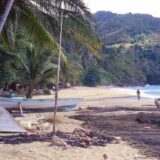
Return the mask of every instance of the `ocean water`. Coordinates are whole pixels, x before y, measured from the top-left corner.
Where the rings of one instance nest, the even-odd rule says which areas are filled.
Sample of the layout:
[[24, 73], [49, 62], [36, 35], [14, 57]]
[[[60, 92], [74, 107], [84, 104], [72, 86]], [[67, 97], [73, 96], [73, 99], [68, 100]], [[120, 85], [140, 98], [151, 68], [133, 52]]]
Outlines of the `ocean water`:
[[137, 89], [140, 89], [141, 95], [141, 97], [152, 98], [160, 98], [160, 85], [147, 85], [143, 87], [142, 86], [130, 87], [129, 88], [136, 91], [135, 92], [136, 94]]

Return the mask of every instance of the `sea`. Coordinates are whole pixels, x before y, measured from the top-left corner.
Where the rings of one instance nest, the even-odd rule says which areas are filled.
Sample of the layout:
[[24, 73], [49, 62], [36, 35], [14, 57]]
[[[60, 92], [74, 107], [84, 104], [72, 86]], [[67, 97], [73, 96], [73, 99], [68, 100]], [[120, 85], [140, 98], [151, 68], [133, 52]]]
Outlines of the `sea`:
[[160, 98], [160, 85], [144, 85], [146, 86], [141, 87], [143, 86], [129, 87], [128, 88], [135, 91], [136, 94], [137, 89], [139, 89], [141, 93], [141, 97], [150, 98]]

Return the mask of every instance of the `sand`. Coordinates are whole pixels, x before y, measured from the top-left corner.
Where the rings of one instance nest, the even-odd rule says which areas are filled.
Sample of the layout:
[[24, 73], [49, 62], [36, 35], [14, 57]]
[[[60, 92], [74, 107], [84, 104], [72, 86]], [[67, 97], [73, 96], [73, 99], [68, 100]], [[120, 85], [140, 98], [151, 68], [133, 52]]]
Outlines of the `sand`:
[[[92, 146], [88, 148], [73, 147], [69, 146], [66, 150], [61, 147], [51, 146], [49, 141], [43, 142], [32, 142], [17, 144], [6, 144], [0, 143], [0, 160], [60, 160], [103, 160], [103, 154], [107, 154], [108, 158], [107, 160], [144, 160], [142, 159], [149, 160], [159, 160], [156, 158], [151, 158], [144, 155], [142, 151], [129, 145], [128, 141], [124, 141], [119, 137], [115, 137], [118, 141], [118, 143], [114, 143], [109, 144], [105, 147]], [[79, 105], [84, 111], [88, 107], [119, 107], [119, 108], [124, 107], [138, 107], [144, 108], [146, 105], [152, 107], [150, 108], [155, 108], [154, 104], [154, 100], [150, 99], [143, 99], [139, 101], [132, 95], [134, 94], [132, 90], [125, 89], [121, 88], [99, 87], [95, 88], [83, 87], [76, 87], [70, 89], [60, 90], [60, 98], [83, 98], [83, 102]], [[72, 132], [76, 128], [82, 128], [81, 123], [82, 125], [83, 121], [76, 120], [68, 118], [69, 116], [77, 114], [74, 110], [70, 112], [58, 112], [58, 119], [59, 121], [56, 129], [62, 132]], [[39, 116], [52, 116], [52, 113], [34, 113], [30, 114], [27, 114], [25, 118], [27, 120], [32, 120]], [[120, 114], [124, 113], [123, 110], [115, 113]], [[8, 135], [0, 134], [0, 138]], [[41, 96], [41, 98], [46, 98], [46, 96]], [[122, 98], [115, 98], [120, 97]], [[53, 96], [48, 97], [54, 97]]]
[[105, 147], [93, 147], [85, 149], [83, 148], [79, 148], [71, 147], [73, 148], [64, 149], [57, 147], [52, 147], [47, 143], [33, 142], [35, 143], [29, 144], [22, 144], [17, 146], [13, 146], [9, 145], [7, 147], [3, 147], [0, 152], [0, 159], [3, 160], [12, 160], [10, 159], [17, 160], [67, 160], [103, 160], [103, 154], [107, 154], [108, 158], [108, 160], [141, 160], [143, 159], [148, 160], [152, 160], [152, 158], [147, 158], [144, 155], [140, 154], [138, 150], [131, 147], [127, 144], [125, 142], [121, 142], [118, 144], [112, 144], [108, 145]]
[[[144, 107], [150, 105], [150, 106], [154, 105], [154, 99], [148, 98], [142, 98], [140, 101], [137, 100], [136, 93], [134, 90], [128, 88], [118, 87], [112, 87], [100, 86], [98, 87], [75, 87], [67, 89], [60, 90], [59, 94], [59, 98], [81, 98], [83, 99], [81, 103], [80, 104], [81, 108], [86, 108], [90, 106], [93, 107], [103, 107], [101, 106], [107, 107], [111, 106], [130, 107]], [[33, 98], [54, 98], [54, 93], [50, 96], [36, 96]], [[143, 93], [142, 96], [143, 97]]]
[[[88, 100], [93, 99], [95, 99], [114, 97], [130, 96], [134, 94], [135, 94], [133, 90], [125, 88], [115, 87], [97, 86], [99, 87], [74, 87], [66, 89], [64, 89], [60, 90], [59, 94], [59, 98], [83, 98]], [[53, 98], [54, 96], [55, 95], [48, 96], [44, 96], [45, 95], [41, 96], [37, 96], [34, 98], [49, 98], [47, 97]], [[54, 94], [53, 91], [52, 93]]]

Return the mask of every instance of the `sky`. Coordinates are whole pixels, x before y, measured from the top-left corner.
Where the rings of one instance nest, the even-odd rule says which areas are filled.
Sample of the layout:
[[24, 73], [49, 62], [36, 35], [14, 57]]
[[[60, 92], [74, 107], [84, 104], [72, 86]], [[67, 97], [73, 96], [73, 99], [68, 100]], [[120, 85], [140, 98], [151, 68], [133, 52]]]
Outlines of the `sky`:
[[122, 13], [122, 14], [131, 12], [132, 13], [141, 13], [150, 14], [156, 17], [160, 17], [160, 0], [84, 0], [84, 1], [87, 5], [90, 8], [91, 12], [96, 13], [94, 12], [102, 10], [105, 11], [111, 11], [115, 13]]

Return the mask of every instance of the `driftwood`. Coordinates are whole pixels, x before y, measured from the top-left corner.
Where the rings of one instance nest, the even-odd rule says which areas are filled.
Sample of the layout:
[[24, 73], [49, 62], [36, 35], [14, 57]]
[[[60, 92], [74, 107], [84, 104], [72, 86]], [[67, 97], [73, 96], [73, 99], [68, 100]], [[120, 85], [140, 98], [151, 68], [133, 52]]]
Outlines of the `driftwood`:
[[57, 146], [61, 146], [65, 148], [67, 148], [67, 143], [58, 137], [54, 135], [52, 138], [51, 144]]
[[81, 147], [86, 148], [92, 146], [106, 146], [106, 144], [113, 142], [115, 139], [112, 137], [106, 137], [95, 132], [86, 131], [83, 129], [77, 128], [71, 133], [67, 133], [57, 132], [58, 136], [65, 140], [66, 143], [71, 146]]
[[20, 115], [23, 117], [24, 116], [23, 112], [23, 108], [22, 107], [21, 102], [17, 102], [19, 103], [17, 104], [20, 111]]
[[158, 99], [155, 99], [155, 105], [158, 107], [156, 108], [160, 108], [160, 98], [156, 98]]

